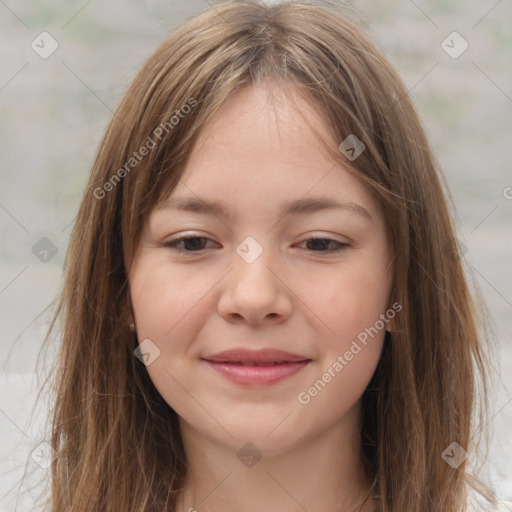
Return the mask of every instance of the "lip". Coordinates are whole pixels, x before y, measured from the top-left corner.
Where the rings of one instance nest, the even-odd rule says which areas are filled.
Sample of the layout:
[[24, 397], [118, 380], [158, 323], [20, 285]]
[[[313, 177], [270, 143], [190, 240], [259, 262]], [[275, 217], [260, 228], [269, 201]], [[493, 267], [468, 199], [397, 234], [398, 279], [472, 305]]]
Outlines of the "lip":
[[274, 349], [265, 349], [257, 351], [242, 349], [233, 349], [202, 358], [206, 362], [215, 370], [229, 380], [240, 385], [251, 386], [266, 386], [275, 384], [294, 375], [310, 363], [311, 359], [301, 355]]
[[311, 362], [311, 360], [305, 360], [303, 361], [289, 362], [279, 363], [272, 366], [257, 366], [243, 365], [239, 363], [226, 363], [206, 361], [212, 368], [231, 381], [241, 385], [250, 386], [262, 386], [275, 384], [297, 373], [303, 368]]
[[267, 363], [290, 362], [304, 361], [311, 359], [306, 356], [275, 349], [270, 349], [252, 350], [241, 348], [237, 348], [217, 353], [210, 356], [206, 356], [202, 359], [212, 362], [229, 363], [243, 363], [247, 364], [252, 363]]

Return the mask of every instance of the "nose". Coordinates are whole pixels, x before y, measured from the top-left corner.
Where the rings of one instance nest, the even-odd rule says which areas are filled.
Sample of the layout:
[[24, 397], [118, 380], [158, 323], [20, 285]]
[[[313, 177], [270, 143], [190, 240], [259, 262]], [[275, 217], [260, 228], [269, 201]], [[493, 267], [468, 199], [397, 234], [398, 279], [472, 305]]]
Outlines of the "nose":
[[279, 265], [271, 251], [265, 249], [255, 260], [245, 259], [236, 252], [233, 253], [232, 262], [232, 269], [222, 282], [224, 287], [218, 302], [218, 312], [226, 321], [233, 322], [245, 321], [254, 325], [270, 320], [275, 323], [280, 323], [290, 316], [292, 309], [292, 293], [284, 277], [283, 266]]

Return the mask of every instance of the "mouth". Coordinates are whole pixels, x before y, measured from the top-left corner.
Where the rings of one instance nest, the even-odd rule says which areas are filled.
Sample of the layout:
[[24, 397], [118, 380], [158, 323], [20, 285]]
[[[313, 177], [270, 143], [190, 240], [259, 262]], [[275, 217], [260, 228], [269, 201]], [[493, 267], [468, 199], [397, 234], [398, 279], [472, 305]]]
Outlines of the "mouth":
[[265, 349], [258, 351], [253, 351], [245, 349], [233, 349], [202, 358], [210, 366], [230, 381], [240, 385], [251, 386], [262, 386], [274, 384], [294, 375], [310, 363], [313, 359], [300, 355], [273, 349]]
[[252, 350], [241, 348], [237, 348], [217, 353], [209, 356], [205, 356], [203, 359], [213, 362], [222, 363], [235, 363], [243, 365], [271, 365], [310, 360], [307, 356], [275, 349], [270, 349]]
[[[234, 361], [209, 361], [213, 363], [229, 364], [239, 366], [255, 366], [266, 367], [286, 364], [291, 363], [293, 362], [289, 361], [280, 361], [264, 363], [260, 362], [254, 362]], [[301, 362], [303, 361], [298, 361]]]

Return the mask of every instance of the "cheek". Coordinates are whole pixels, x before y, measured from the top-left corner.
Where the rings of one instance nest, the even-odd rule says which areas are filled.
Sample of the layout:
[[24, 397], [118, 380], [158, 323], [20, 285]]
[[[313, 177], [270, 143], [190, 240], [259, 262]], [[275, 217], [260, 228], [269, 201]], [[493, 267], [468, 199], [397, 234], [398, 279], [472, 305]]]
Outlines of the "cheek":
[[329, 328], [329, 336], [324, 337], [322, 355], [317, 375], [302, 392], [299, 402], [307, 408], [310, 415], [323, 415], [326, 424], [341, 416], [360, 399], [374, 373], [381, 355], [387, 323], [381, 320], [383, 314], [386, 319], [386, 314], [392, 277], [381, 261], [362, 258], [348, 269], [332, 275], [330, 280], [326, 280], [324, 287], [319, 288], [312, 303], [319, 316]]
[[391, 284], [391, 277], [385, 270], [377, 271], [375, 266], [364, 265], [362, 261], [360, 265], [355, 265], [348, 269], [342, 269], [338, 272], [332, 272], [325, 280], [308, 283], [304, 288], [310, 292], [303, 291], [303, 295], [308, 306], [322, 322], [321, 332], [326, 333], [326, 339], [338, 344], [354, 339], [367, 328], [374, 326], [380, 315], [385, 313], [388, 303], [388, 297]]
[[[359, 343], [358, 349], [351, 345], [352, 350], [346, 352], [339, 351], [327, 360], [318, 376], [299, 392], [297, 399], [309, 417], [315, 417], [327, 427], [338, 421], [342, 421], [345, 414], [360, 400], [374, 373], [379, 360], [383, 344], [384, 333], [379, 333], [366, 347]], [[346, 356], [347, 352], [352, 354], [350, 361]]]
[[197, 272], [177, 271], [164, 262], [151, 261], [136, 269], [130, 280], [130, 286], [132, 302], [139, 337], [143, 336], [163, 341], [173, 336], [174, 331], [179, 330], [179, 325], [193, 312], [196, 316], [200, 310], [201, 299], [214, 285], [216, 280]]
[[193, 387], [188, 371], [190, 340], [195, 339], [202, 325], [197, 316], [201, 314], [201, 299], [213, 285], [204, 275], [200, 277], [198, 272], [193, 273], [173, 270], [168, 263], [149, 258], [136, 267], [130, 278], [130, 288], [139, 344], [150, 340], [153, 345], [149, 345], [154, 354], [152, 361], [145, 367], [153, 384], [165, 401], [179, 414], [185, 414], [192, 409], [190, 396], [186, 389]]

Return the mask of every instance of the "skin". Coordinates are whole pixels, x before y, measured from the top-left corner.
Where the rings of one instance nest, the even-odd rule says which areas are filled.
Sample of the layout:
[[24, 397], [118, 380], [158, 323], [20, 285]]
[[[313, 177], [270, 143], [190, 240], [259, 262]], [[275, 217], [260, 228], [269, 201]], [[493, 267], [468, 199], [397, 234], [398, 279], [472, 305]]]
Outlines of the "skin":
[[[338, 147], [323, 119], [297, 94], [296, 102], [306, 114], [311, 128], [283, 95], [273, 110], [264, 87], [249, 86], [233, 95], [204, 127], [180, 182], [170, 195], [223, 201], [231, 217], [180, 211], [167, 206], [152, 210], [128, 275], [138, 341], [149, 339], [161, 352], [146, 368], [152, 381], [166, 402], [177, 412], [190, 469], [177, 510], [225, 511], [262, 510], [327, 512], [353, 510], [368, 487], [360, 462], [358, 421], [361, 395], [371, 378], [381, 354], [384, 328], [305, 406], [297, 400], [298, 393], [305, 391], [348, 349], [359, 333], [371, 326], [386, 312], [393, 277], [383, 217], [373, 196], [357, 178], [338, 163], [332, 161], [318, 143], [318, 136]], [[200, 358], [235, 347], [281, 349], [308, 357], [313, 360], [297, 374], [271, 386], [249, 387], [231, 383]], [[279, 215], [280, 203], [319, 195], [363, 206], [369, 218], [350, 209], [312, 211], [304, 215]], [[264, 252], [250, 264], [235, 251], [248, 235], [255, 239]], [[263, 457], [251, 468], [242, 464], [236, 454], [248, 441], [255, 445]], [[190, 252], [181, 254], [163, 244], [182, 236], [207, 237], [177, 244]], [[307, 242], [314, 236], [347, 244], [340, 252], [328, 251], [339, 246], [334, 242]]]

